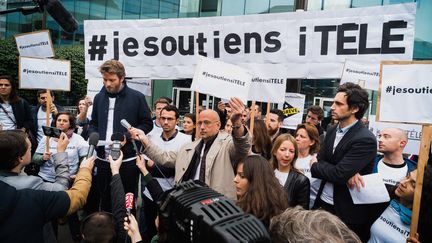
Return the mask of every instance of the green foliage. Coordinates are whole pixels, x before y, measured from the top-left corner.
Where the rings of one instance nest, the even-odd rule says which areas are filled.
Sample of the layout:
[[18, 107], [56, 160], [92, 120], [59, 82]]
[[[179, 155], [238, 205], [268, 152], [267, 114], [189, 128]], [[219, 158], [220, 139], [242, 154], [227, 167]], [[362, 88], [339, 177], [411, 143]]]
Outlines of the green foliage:
[[[87, 82], [84, 77], [85, 71], [84, 47], [81, 45], [77, 45], [73, 46], [63, 46], [55, 49], [56, 59], [71, 60], [71, 92], [61, 92], [59, 91], [55, 92], [55, 96], [56, 103], [65, 106], [75, 106], [80, 98], [84, 97], [86, 93]], [[19, 55], [14, 38], [9, 38], [4, 40], [0, 40], [0, 75], [11, 75], [18, 83], [18, 69]], [[27, 100], [34, 105], [37, 103], [36, 94], [36, 90], [19, 90], [19, 95]]]

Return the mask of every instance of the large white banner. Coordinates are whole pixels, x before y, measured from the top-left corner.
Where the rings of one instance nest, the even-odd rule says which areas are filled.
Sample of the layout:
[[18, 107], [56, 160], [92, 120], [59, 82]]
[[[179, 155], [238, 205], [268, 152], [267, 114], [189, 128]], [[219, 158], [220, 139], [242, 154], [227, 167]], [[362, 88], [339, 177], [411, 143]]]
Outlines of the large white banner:
[[380, 62], [366, 62], [362, 61], [362, 62], [350, 60], [346, 60], [344, 66], [342, 75], [340, 83], [341, 84], [348, 82], [354, 83], [359, 85], [366, 89], [374, 90], [378, 90], [379, 84]]
[[418, 124], [432, 124], [432, 111], [431, 107], [432, 101], [432, 61], [427, 62], [383, 62], [381, 65], [381, 75], [378, 105], [378, 120], [380, 121], [413, 123]]
[[252, 80], [251, 85], [249, 91], [248, 100], [252, 101], [267, 102], [276, 103], [280, 103], [284, 101], [286, 86], [287, 69], [284, 68], [283, 65], [279, 65], [275, 64], [272, 70], [268, 70], [265, 66], [256, 64], [252, 67], [246, 65], [249, 70], [255, 74]]
[[15, 39], [20, 56], [35, 57], [39, 57], [43, 58], [48, 57], [54, 57], [54, 50], [51, 39], [50, 34], [48, 30], [43, 30], [41, 31], [36, 31], [34, 32], [15, 35]]
[[[142, 93], [146, 96], [151, 96], [152, 87], [151, 84], [151, 80], [143, 78], [132, 78], [126, 80], [128, 87], [129, 87], [138, 91]], [[88, 79], [87, 90], [87, 95], [91, 97], [93, 101], [97, 93], [99, 93], [103, 86], [103, 82], [102, 78], [90, 78], [92, 79]]]
[[286, 93], [284, 103], [278, 104], [278, 109], [282, 110], [282, 111], [286, 118], [283, 121], [282, 128], [294, 129], [294, 131], [297, 127], [297, 125], [302, 123], [303, 114], [304, 112], [305, 96], [304, 94], [294, 93]]
[[241, 66], [245, 64], [258, 64], [269, 70], [274, 70], [274, 64], [279, 64], [288, 69], [287, 78], [340, 78], [345, 59], [362, 60], [377, 62], [384, 60], [412, 60], [413, 51], [416, 4], [406, 4], [338, 10], [312, 11], [236, 16], [193, 18], [137, 20], [84, 20], [86, 77], [99, 77], [98, 67], [106, 60], [116, 59], [125, 64], [128, 77], [148, 77], [154, 79], [169, 79], [192, 78], [199, 55], [203, 55]]
[[380, 131], [386, 128], [398, 128], [404, 130], [406, 133], [408, 138], [408, 142], [404, 149], [403, 153], [417, 155], [419, 154], [421, 137], [422, 131], [422, 125], [410, 124], [393, 123], [385, 122], [376, 122], [376, 117], [371, 115], [369, 118], [369, 129], [376, 137], [378, 142], [379, 139], [378, 136]]
[[190, 89], [202, 93], [226, 99], [233, 97], [238, 97], [245, 103], [247, 102], [249, 89], [251, 84], [252, 76], [248, 71], [235, 65], [230, 64], [215, 60], [210, 58], [200, 57], [200, 60], [197, 66]]
[[19, 57], [19, 89], [46, 89], [55, 90], [70, 91], [71, 75], [71, 65], [69, 60], [62, 60], [48, 59], [28, 57]]

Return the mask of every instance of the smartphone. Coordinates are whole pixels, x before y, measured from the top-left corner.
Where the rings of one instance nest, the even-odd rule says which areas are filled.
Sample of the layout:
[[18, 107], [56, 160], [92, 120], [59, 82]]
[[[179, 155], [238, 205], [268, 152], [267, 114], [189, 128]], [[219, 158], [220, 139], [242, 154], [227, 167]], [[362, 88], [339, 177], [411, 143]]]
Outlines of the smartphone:
[[58, 128], [52, 127], [42, 126], [42, 129], [45, 136], [50, 137], [59, 138], [61, 134], [62, 131]]

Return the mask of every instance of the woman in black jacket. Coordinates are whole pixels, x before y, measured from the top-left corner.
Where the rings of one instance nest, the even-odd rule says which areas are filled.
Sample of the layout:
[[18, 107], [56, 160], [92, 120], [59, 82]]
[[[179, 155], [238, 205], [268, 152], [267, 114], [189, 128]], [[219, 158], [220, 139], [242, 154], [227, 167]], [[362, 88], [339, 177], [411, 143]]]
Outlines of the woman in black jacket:
[[274, 143], [271, 153], [272, 155], [271, 162], [275, 170], [275, 174], [280, 183], [284, 188], [288, 195], [289, 205], [292, 207], [299, 205], [306, 209], [309, 208], [310, 183], [307, 177], [302, 174], [299, 170], [295, 168], [295, 163], [298, 156], [298, 150], [295, 138], [289, 134], [283, 134], [278, 136]]

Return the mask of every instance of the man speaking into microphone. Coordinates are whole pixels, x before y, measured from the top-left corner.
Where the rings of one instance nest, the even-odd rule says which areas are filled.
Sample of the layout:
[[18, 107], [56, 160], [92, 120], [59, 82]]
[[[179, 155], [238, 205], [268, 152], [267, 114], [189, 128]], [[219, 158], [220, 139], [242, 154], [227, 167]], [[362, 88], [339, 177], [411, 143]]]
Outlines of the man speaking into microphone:
[[[94, 99], [92, 116], [89, 129], [89, 135], [93, 132], [98, 132], [100, 136], [100, 140], [110, 141], [113, 134], [119, 133], [123, 135], [126, 140], [121, 149], [123, 153], [123, 162], [120, 169], [120, 174], [123, 185], [125, 191], [136, 193], [139, 171], [135, 164], [136, 151], [134, 149], [127, 131], [119, 122], [123, 119], [127, 120], [133, 127], [141, 128], [146, 134], [152, 130], [153, 124], [151, 117], [151, 113], [143, 94], [135, 90], [128, 87], [125, 80], [126, 73], [123, 64], [116, 60], [108, 60], [101, 65], [99, 69], [102, 75], [104, 86]], [[111, 173], [109, 163], [107, 159], [111, 151], [111, 146], [100, 146], [97, 150], [97, 159], [95, 165], [94, 178], [88, 200], [87, 209], [88, 213], [94, 212], [100, 210], [111, 211], [110, 200], [110, 185]]]

